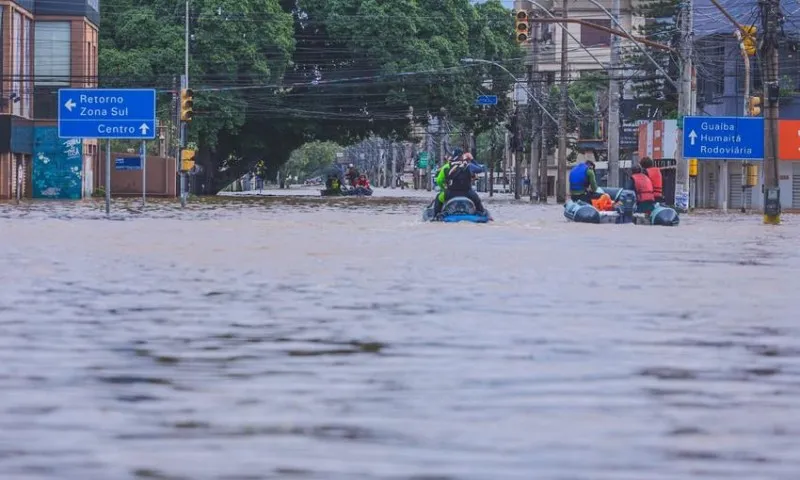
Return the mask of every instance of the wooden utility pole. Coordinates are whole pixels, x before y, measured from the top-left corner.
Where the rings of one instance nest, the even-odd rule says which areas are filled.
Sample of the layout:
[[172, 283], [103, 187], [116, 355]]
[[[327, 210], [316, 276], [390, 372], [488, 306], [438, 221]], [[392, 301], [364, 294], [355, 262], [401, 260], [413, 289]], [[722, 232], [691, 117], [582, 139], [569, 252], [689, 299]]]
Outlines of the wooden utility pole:
[[[561, 28], [561, 44], [560, 97], [559, 120], [559, 149], [557, 166], [556, 195], [556, 202], [562, 204], [566, 202], [567, 189], [566, 184], [567, 152], [567, 121], [568, 103], [569, 99], [568, 94], [568, 33], [567, 28]], [[568, 11], [567, 0], [562, 0], [562, 17], [568, 18]], [[613, 0], [618, 3], [620, 0]]]
[[[781, 17], [780, 0], [760, 0], [763, 35], [761, 46], [762, 69], [764, 81], [765, 120], [764, 125], [764, 181], [765, 191], [764, 208], [764, 224], [780, 224], [780, 196], [777, 153], [778, 135], [779, 101], [779, 49], [778, 38], [780, 30], [779, 19]], [[770, 204], [774, 205], [778, 208], [771, 208]]]

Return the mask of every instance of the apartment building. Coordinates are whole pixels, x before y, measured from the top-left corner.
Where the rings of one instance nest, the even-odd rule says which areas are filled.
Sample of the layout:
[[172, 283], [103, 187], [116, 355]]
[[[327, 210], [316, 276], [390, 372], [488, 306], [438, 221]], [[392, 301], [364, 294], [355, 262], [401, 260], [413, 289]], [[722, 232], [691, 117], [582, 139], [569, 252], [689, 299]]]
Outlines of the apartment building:
[[99, 0], [0, 0], [0, 64], [3, 70], [0, 85], [0, 200], [21, 197], [79, 199], [92, 187], [92, 162], [97, 150], [96, 141], [62, 140], [57, 137], [57, 92], [60, 87], [95, 87], [97, 83]]

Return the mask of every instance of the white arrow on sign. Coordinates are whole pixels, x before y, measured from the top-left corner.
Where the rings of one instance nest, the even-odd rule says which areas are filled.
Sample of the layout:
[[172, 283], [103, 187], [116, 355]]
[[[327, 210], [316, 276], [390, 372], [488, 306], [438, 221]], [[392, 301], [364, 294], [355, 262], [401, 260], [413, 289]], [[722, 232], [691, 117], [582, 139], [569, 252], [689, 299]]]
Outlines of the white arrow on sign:
[[73, 108], [77, 106], [72, 99], [70, 99], [65, 103], [65, 107], [71, 112]]
[[139, 128], [141, 132], [142, 135], [146, 135], [149, 129], [150, 128], [146, 125], [148, 124], [143, 123]]
[[694, 145], [696, 140], [697, 136], [696, 132], [693, 130], [691, 130], [689, 134], [690, 142], [691, 145]]

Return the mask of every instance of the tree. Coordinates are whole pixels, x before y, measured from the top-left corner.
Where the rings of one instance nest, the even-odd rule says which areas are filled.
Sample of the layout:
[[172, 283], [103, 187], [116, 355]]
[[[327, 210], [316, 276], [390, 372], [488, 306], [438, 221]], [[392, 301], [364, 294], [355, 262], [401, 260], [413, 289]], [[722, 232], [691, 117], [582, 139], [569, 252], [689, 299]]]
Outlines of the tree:
[[[651, 61], [635, 46], [626, 49], [624, 57], [634, 73], [633, 88], [638, 105], [633, 113], [634, 119], [677, 118], [677, 91], [663, 76]], [[680, 33], [677, 27], [681, 4], [680, 0], [641, 0], [633, 12], [645, 19], [644, 25], [638, 28], [633, 33], [659, 43], [668, 45], [677, 50], [680, 39]], [[676, 54], [647, 46], [643, 46], [649, 55], [674, 79], [680, 76], [680, 60]]]
[[[372, 135], [402, 139], [410, 138], [410, 120], [425, 126], [429, 112], [438, 115], [445, 110], [451, 119], [477, 127], [504, 117], [511, 81], [502, 71], [463, 67], [459, 60], [466, 56], [502, 61], [520, 56], [511, 36], [512, 22], [499, 0], [473, 5], [465, 0], [192, 0], [190, 83], [195, 92], [195, 118], [190, 127], [190, 139], [199, 145], [197, 160], [206, 178], [195, 184], [208, 186], [211, 194], [263, 160], [267, 176], [275, 173], [297, 147], [314, 140], [349, 144]], [[112, 14], [104, 14], [101, 32], [101, 85], [155, 87], [166, 92], [159, 101], [162, 119], [170, 116], [169, 99], [174, 80], [183, 70], [183, 6], [167, 0], [118, 0]], [[472, 103], [487, 79], [502, 102], [490, 119], [479, 117]]]
[[287, 176], [296, 176], [301, 180], [310, 177], [320, 175], [324, 168], [331, 165], [336, 162], [336, 154], [343, 152], [344, 148], [334, 142], [323, 142], [314, 141], [305, 144], [292, 152], [284, 168]]

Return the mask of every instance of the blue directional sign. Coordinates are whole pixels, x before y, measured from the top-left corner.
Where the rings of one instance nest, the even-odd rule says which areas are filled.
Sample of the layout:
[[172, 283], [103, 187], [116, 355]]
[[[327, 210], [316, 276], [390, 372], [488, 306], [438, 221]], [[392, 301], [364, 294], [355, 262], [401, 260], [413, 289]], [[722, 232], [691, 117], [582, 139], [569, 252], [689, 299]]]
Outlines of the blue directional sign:
[[714, 117], [688, 116], [684, 118], [683, 135], [683, 158], [693, 158], [711, 160], [762, 160], [764, 155], [764, 119], [760, 117]]
[[119, 171], [137, 171], [142, 169], [142, 160], [140, 156], [134, 157], [120, 157], [115, 159], [115, 169]]
[[476, 101], [476, 105], [497, 105], [498, 99], [496, 95], [478, 95]]
[[154, 89], [75, 89], [67, 88], [58, 90], [58, 129], [60, 138], [121, 139], [155, 139], [156, 101], [156, 94]]

